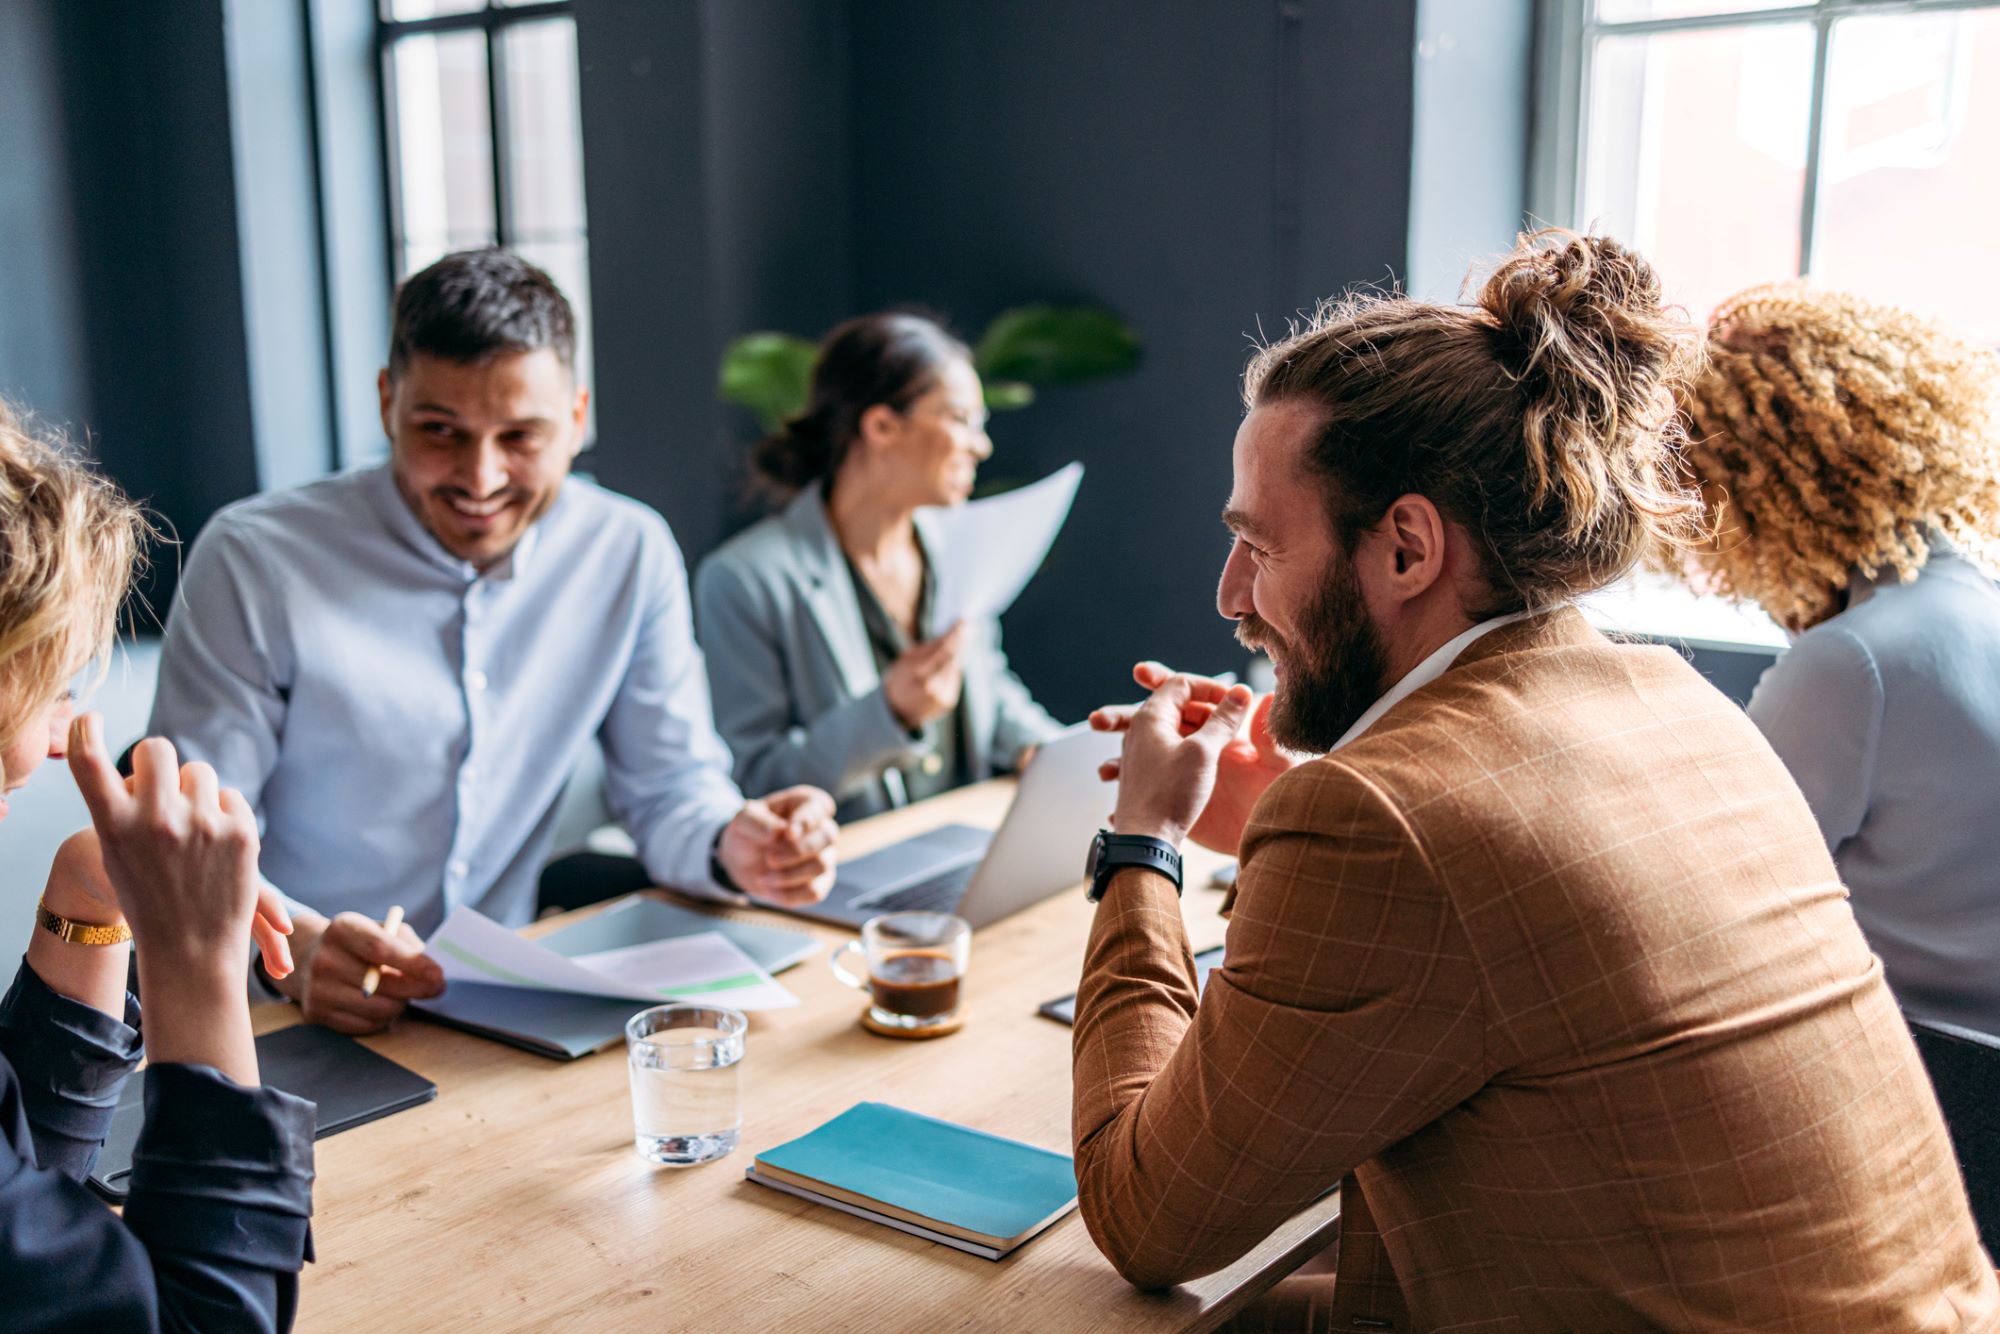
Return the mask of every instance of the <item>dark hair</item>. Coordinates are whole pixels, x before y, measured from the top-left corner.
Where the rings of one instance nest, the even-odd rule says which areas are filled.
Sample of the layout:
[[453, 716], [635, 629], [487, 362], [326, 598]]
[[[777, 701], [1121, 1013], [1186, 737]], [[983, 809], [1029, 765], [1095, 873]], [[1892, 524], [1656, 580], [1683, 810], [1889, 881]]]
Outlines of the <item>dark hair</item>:
[[1403, 494], [1422, 494], [1478, 542], [1492, 599], [1480, 615], [1543, 607], [1617, 579], [1661, 545], [1684, 546], [1699, 532], [1700, 499], [1679, 480], [1680, 429], [1675, 397], [1701, 363], [1702, 335], [1681, 312], [1663, 307], [1658, 277], [1643, 257], [1610, 239], [1550, 230], [1523, 236], [1481, 289], [1473, 306], [1451, 306], [1396, 297], [1356, 297], [1322, 310], [1309, 327], [1258, 353], [1245, 375], [1245, 398], [1250, 405], [1303, 401], [1324, 413], [1306, 465], [1325, 480], [1336, 533], [1345, 551]]
[[937, 384], [943, 367], [955, 360], [971, 360], [969, 348], [931, 318], [904, 312], [883, 312], [852, 318], [827, 334], [814, 365], [806, 409], [756, 446], [752, 461], [757, 474], [770, 489], [785, 495], [836, 475], [859, 431], [861, 418], [870, 408], [883, 403], [900, 412]]
[[565, 367], [574, 370], [575, 326], [571, 306], [547, 273], [511, 252], [497, 247], [451, 253], [404, 280], [395, 294], [389, 364], [391, 377], [401, 375], [415, 355], [423, 354], [462, 364], [477, 363], [500, 354], [552, 349]]

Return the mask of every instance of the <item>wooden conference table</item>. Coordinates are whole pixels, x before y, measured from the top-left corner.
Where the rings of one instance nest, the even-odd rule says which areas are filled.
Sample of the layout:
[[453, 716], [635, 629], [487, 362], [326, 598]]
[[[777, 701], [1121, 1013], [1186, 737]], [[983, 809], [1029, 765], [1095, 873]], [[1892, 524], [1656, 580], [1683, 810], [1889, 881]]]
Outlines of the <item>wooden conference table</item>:
[[[1071, 891], [976, 933], [967, 984], [968, 1023], [959, 1034], [917, 1043], [874, 1037], [857, 1023], [863, 997], [832, 977], [824, 952], [781, 976], [803, 1003], [794, 1009], [752, 1016], [742, 1074], [743, 1144], [732, 1156], [691, 1170], [651, 1167], [634, 1152], [623, 1046], [565, 1064], [408, 1017], [367, 1045], [437, 1082], [435, 1101], [318, 1143], [314, 1231], [319, 1261], [304, 1272], [300, 1330], [535, 1329], [1209, 1330], [1330, 1241], [1338, 1225], [1337, 1195], [1317, 1201], [1230, 1269], [1164, 1294], [1134, 1291], [1099, 1254], [1075, 1213], [1002, 1262], [990, 1262], [743, 1181], [754, 1153], [806, 1132], [859, 1100], [880, 1100], [1068, 1153], [1070, 1145], [1070, 1029], [1036, 1015], [1037, 1004], [1076, 989], [1092, 906]], [[841, 835], [847, 859], [945, 822], [996, 826], [1012, 793], [1001, 779], [855, 824]], [[1190, 848], [1185, 914], [1196, 950], [1222, 942], [1219, 892], [1202, 887], [1219, 859]], [[850, 934], [752, 910], [729, 910], [749, 920], [801, 926], [835, 949]], [[298, 1022], [292, 1006], [258, 1006], [259, 1032]]]

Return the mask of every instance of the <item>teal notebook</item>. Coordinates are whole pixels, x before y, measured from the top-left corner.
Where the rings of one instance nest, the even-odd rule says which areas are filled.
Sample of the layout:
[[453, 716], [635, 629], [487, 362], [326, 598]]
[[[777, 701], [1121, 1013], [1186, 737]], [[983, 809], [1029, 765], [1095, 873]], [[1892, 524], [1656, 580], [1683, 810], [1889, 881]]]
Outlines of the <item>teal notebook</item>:
[[1074, 1166], [1071, 1157], [879, 1103], [863, 1102], [800, 1138], [760, 1153], [747, 1173], [748, 1179], [997, 1260], [1068, 1213], [1077, 1204]]

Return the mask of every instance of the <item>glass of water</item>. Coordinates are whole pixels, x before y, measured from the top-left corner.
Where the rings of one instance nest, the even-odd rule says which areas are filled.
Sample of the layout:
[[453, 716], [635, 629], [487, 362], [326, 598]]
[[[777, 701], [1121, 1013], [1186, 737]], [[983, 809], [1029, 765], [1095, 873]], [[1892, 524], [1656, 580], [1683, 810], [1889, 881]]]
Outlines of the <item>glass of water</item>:
[[738, 1067], [744, 1051], [747, 1020], [742, 1012], [727, 1007], [680, 1003], [651, 1008], [634, 1015], [626, 1025], [636, 1149], [648, 1162], [685, 1167], [718, 1159], [737, 1148], [741, 1123]]

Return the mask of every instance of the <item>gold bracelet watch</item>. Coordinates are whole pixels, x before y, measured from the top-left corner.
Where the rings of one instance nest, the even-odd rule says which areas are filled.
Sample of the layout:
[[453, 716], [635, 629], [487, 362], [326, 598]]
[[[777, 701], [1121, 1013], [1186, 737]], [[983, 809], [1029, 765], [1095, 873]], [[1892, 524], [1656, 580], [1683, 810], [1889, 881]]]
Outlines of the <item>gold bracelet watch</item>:
[[129, 941], [134, 937], [128, 925], [122, 922], [114, 926], [79, 922], [54, 913], [38, 900], [37, 917], [39, 926], [68, 943], [95, 946], [115, 945]]

